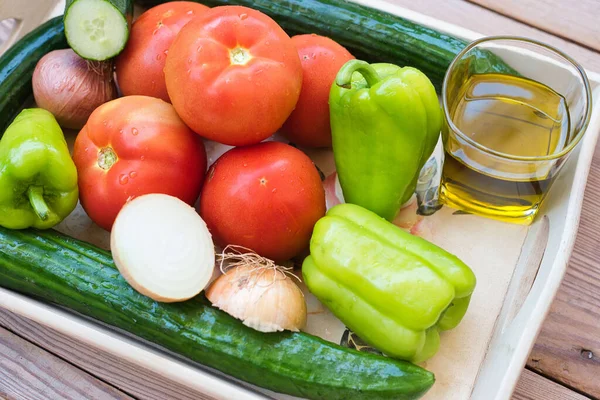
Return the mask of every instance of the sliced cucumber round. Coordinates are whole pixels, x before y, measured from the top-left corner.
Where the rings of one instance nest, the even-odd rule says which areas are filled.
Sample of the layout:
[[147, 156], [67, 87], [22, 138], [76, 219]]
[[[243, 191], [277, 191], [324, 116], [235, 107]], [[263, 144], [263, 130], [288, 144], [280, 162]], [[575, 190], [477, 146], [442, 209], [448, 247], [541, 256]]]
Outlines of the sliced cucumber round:
[[131, 0], [67, 0], [64, 20], [65, 32], [68, 43], [75, 52], [83, 58], [96, 61], [102, 61], [117, 56], [124, 48], [129, 37]]

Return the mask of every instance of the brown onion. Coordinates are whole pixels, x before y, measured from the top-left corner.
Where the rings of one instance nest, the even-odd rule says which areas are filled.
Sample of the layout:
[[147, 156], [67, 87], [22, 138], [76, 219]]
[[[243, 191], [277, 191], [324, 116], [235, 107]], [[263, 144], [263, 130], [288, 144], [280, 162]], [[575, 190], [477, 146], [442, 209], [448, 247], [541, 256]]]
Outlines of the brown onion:
[[242, 246], [228, 245], [218, 257], [220, 261], [220, 269], [223, 274], [215, 280], [206, 292], [206, 296], [212, 305], [241, 320], [244, 325], [261, 332], [273, 332], [286, 330], [299, 331], [305, 327], [307, 319], [307, 308], [303, 293], [299, 287], [293, 282], [293, 278], [301, 280], [291, 272], [291, 267], [284, 267], [276, 265], [273, 261], [263, 257]]
[[100, 105], [117, 97], [117, 90], [113, 80], [112, 63], [87, 62], [70, 49], [52, 51], [40, 59], [34, 72], [32, 80], [34, 96], [37, 106], [45, 109], [52, 113], [63, 128], [74, 129], [82, 129], [91, 113]]

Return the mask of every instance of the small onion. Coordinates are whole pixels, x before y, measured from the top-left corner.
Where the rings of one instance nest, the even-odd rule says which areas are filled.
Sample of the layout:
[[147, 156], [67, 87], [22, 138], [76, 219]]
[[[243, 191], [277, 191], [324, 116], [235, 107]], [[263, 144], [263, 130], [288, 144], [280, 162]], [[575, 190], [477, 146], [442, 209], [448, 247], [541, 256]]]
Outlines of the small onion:
[[91, 113], [99, 106], [117, 97], [117, 91], [113, 78], [112, 63], [87, 62], [70, 49], [52, 51], [41, 58], [37, 65], [32, 78], [33, 91], [37, 106], [43, 108], [52, 113], [63, 128], [74, 129], [82, 129]]
[[[214, 281], [206, 292], [206, 296], [213, 305], [234, 317], [243, 321], [244, 325], [261, 332], [273, 332], [285, 330], [298, 331], [306, 327], [307, 309], [303, 293], [297, 285], [293, 282], [292, 277], [297, 278], [290, 271], [290, 269], [275, 265], [273, 261], [262, 257], [252, 252], [243, 253], [236, 249], [249, 250], [239, 246], [227, 246], [220, 256], [222, 275]], [[227, 268], [223, 267], [224, 263], [228, 263]]]

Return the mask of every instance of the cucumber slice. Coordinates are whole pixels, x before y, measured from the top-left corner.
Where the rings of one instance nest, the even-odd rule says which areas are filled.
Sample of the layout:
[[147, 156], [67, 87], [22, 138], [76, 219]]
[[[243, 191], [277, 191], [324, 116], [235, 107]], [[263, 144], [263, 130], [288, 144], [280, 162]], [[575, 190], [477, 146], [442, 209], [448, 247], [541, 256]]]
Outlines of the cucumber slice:
[[133, 0], [67, 0], [65, 10], [64, 22], [66, 38], [72, 49], [81, 57], [89, 60], [102, 61], [117, 56], [124, 48], [128, 39], [132, 14]]

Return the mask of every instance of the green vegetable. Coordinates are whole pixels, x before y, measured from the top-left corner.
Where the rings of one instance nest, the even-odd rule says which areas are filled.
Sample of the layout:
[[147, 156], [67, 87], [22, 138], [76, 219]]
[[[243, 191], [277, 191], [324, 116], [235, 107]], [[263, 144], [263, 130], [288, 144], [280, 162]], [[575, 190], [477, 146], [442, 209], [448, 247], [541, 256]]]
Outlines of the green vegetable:
[[4, 131], [22, 108], [24, 103], [32, 97], [32, 75], [39, 60], [47, 53], [54, 50], [68, 47], [64, 34], [62, 17], [57, 17], [48, 21], [26, 35], [6, 51], [0, 58], [0, 134]]
[[[424, 72], [432, 81], [440, 92], [445, 73], [455, 56], [467, 45], [466, 41], [421, 25], [395, 15], [346, 0], [192, 0], [209, 6], [242, 5], [256, 9], [268, 15], [281, 25], [286, 32], [291, 35], [313, 33], [329, 37], [343, 46], [357, 58], [372, 62], [387, 62], [403, 66], [412, 66]], [[491, 66], [489, 71], [516, 73], [513, 69], [505, 64], [502, 59], [488, 52], [487, 58]], [[136, 0], [140, 5], [151, 6], [164, 3], [169, 0]]]
[[134, 334], [195, 361], [217, 369], [242, 380], [276, 391], [311, 399], [335, 400], [402, 399], [416, 399], [428, 390], [434, 382], [433, 374], [415, 365], [345, 348], [307, 334], [299, 333], [261, 333], [245, 326], [241, 322], [210, 306], [204, 296], [180, 303], [158, 303], [138, 293], [120, 276], [109, 253], [86, 243], [61, 235], [54, 231], [14, 231], [0, 228], [0, 285], [68, 308]]
[[[417, 69], [409, 67], [400, 68], [385, 64], [372, 66], [364, 61], [350, 60], [341, 68], [331, 89], [329, 101], [334, 156], [337, 172], [346, 202], [362, 206], [389, 220], [393, 220], [401, 207], [414, 193], [419, 173], [431, 154], [439, 138], [442, 121], [442, 114], [434, 88], [426, 76]], [[361, 81], [356, 75], [365, 77]]]
[[341, 204], [331, 209], [315, 226], [310, 246], [311, 255], [306, 258], [302, 267], [304, 280], [309, 290], [343, 322], [364, 341], [389, 356], [419, 362], [426, 360], [436, 353], [439, 345], [439, 330], [451, 329], [458, 325], [466, 312], [476, 281], [473, 271], [456, 257], [421, 238], [411, 235], [367, 210], [353, 204]]
[[67, 40], [72, 49], [81, 57], [89, 60], [102, 61], [117, 56], [124, 48], [128, 40], [133, 13], [133, 0], [66, 0], [64, 19], [65, 31]]
[[12, 229], [20, 229], [31, 227], [46, 229], [56, 225], [72, 212], [78, 201], [77, 171], [61, 129], [52, 114], [42, 109], [25, 109], [17, 116], [0, 141], [0, 221], [0, 225]]

